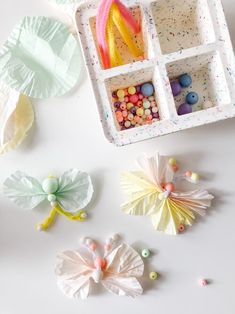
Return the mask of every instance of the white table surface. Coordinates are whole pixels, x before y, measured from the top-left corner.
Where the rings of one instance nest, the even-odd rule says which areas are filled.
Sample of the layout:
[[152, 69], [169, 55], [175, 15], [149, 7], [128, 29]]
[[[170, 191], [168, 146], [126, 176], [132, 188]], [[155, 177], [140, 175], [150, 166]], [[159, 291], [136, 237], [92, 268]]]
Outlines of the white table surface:
[[[19, 169], [41, 179], [51, 173], [58, 174], [72, 167], [77, 167], [91, 174], [95, 185], [96, 195], [90, 210], [90, 219], [83, 223], [69, 221], [60, 217], [49, 231], [44, 233], [37, 232], [34, 228], [35, 223], [42, 220], [48, 212], [48, 208], [35, 209], [31, 212], [22, 210], [3, 197], [0, 198], [0, 314], [73, 314], [77, 313], [88, 314], [97, 312], [103, 314], [130, 313], [199, 314], [235, 314], [235, 238], [234, 234], [235, 214], [234, 204], [235, 156], [234, 136], [235, 128], [234, 119], [182, 132], [120, 148], [108, 143], [103, 135], [95, 103], [87, 75], [83, 73], [82, 82], [75, 92], [63, 98], [44, 101], [34, 101], [36, 122], [27, 139], [18, 150], [0, 157], [0, 183], [15, 170]], [[200, 171], [207, 178], [203, 185], [217, 196], [213, 208], [209, 209], [206, 217], [201, 219], [183, 235], [173, 237], [154, 232], [149, 217], [134, 217], [123, 214], [120, 210], [120, 203], [123, 197], [119, 185], [119, 171], [133, 167], [136, 156], [142, 152], [152, 153], [157, 150], [162, 153], [175, 155], [187, 167]], [[145, 295], [135, 299], [117, 297], [103, 291], [98, 292], [86, 301], [69, 300], [57, 288], [54, 272], [55, 254], [65, 249], [76, 249], [78, 245], [78, 238], [84, 234], [104, 239], [113, 232], [118, 232], [124, 235], [126, 241], [138, 248], [147, 247], [153, 249], [156, 253], [149, 261], [151, 269], [157, 270], [161, 275], [161, 279], [153, 284], [147, 281]], [[4, 42], [14, 25], [25, 15], [56, 15], [45, 0], [8, 0], [0, 2], [0, 43]], [[234, 0], [223, 0], [224, 7], [233, 42], [235, 45], [235, 11]], [[212, 283], [205, 287], [200, 287], [197, 281], [200, 276], [211, 279]]]

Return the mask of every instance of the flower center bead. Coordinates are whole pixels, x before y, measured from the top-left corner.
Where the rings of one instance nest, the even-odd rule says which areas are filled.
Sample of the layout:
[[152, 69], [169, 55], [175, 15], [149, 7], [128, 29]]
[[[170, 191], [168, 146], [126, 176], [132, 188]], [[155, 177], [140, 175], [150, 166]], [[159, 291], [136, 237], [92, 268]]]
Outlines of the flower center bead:
[[97, 269], [102, 269], [102, 270], [106, 267], [106, 263], [105, 259], [100, 256], [97, 256], [94, 261], [94, 264]]

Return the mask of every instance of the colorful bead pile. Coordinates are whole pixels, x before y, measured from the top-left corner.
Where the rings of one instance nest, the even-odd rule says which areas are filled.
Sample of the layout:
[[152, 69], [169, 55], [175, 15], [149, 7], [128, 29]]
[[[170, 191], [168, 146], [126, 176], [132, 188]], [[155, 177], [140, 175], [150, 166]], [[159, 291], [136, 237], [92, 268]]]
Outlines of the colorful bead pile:
[[[175, 97], [179, 95], [181, 93], [182, 89], [182, 88], [186, 88], [190, 86], [192, 83], [192, 79], [190, 75], [186, 73], [184, 74], [182, 74], [178, 79], [171, 82], [171, 87], [173, 96]], [[192, 112], [192, 105], [196, 104], [198, 102], [199, 98], [197, 93], [195, 92], [188, 92], [186, 96], [185, 103], [181, 104], [178, 108], [177, 111], [178, 115], [182, 115], [187, 114]]]
[[158, 108], [154, 95], [154, 88], [152, 83], [148, 82], [141, 85], [133, 86], [128, 87], [124, 89], [118, 89], [112, 93], [114, 110], [115, 110], [115, 115], [121, 130], [124, 130], [152, 123], [160, 120]]

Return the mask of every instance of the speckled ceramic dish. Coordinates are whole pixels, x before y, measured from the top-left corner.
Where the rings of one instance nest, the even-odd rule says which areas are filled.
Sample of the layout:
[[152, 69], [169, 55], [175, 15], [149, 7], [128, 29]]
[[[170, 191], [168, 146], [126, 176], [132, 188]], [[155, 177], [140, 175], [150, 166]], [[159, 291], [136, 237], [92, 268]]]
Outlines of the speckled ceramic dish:
[[[105, 70], [102, 69], [97, 49], [94, 28], [94, 23], [97, 10], [97, 2], [86, 2], [79, 5], [75, 17], [77, 28], [86, 63], [91, 80], [104, 132], [109, 141], [119, 146], [124, 145], [201, 125], [207, 124], [235, 116], [235, 59], [222, 7], [220, 0], [159, 0], [154, 2], [144, 1], [140, 2], [128, 1], [128, 5], [132, 10], [133, 14], [141, 17], [142, 27], [142, 32], [136, 40], [138, 44], [144, 45], [144, 60], [133, 60], [119, 37], [117, 39], [117, 44], [122, 52], [124, 65]], [[140, 126], [121, 131], [116, 120], [112, 102], [112, 92], [118, 89], [141, 84], [151, 81], [155, 88], [155, 97], [159, 108], [161, 120], [149, 125]], [[179, 96], [173, 97], [169, 82], [184, 73], [189, 73], [193, 80], [192, 85], [182, 91]], [[177, 115], [177, 109], [184, 101], [186, 94], [190, 91], [196, 91], [199, 96], [199, 102], [193, 106], [193, 112], [182, 116]], [[214, 106], [205, 110], [204, 103], [210, 101]]]

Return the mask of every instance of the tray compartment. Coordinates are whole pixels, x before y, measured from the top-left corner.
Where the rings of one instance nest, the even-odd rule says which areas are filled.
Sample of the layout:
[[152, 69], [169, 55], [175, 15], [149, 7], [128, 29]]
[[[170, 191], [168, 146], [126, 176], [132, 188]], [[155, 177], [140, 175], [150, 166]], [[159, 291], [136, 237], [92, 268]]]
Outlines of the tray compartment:
[[167, 54], [189, 48], [207, 44], [215, 41], [215, 36], [212, 21], [206, 0], [160, 0], [151, 3], [151, 8], [161, 47], [162, 53]]
[[[158, 80], [156, 71], [157, 71], [154, 67], [145, 68], [140, 70], [125, 74], [121, 74], [119, 75], [105, 80], [105, 84], [108, 97], [109, 101], [113, 114], [116, 128], [119, 132], [130, 128], [128, 128], [122, 127], [117, 120], [116, 115], [116, 111], [122, 111], [115, 106], [115, 102], [127, 104], [128, 103], [132, 103], [131, 98], [129, 98], [129, 101], [124, 101], [124, 95], [122, 100], [112, 96], [119, 90], [124, 90], [132, 86], [136, 87], [141, 85], [145, 83], [151, 83], [154, 88], [154, 93], [153, 95], [154, 99], [148, 99], [148, 97], [145, 97], [147, 101], [151, 104], [151, 102], [155, 102], [157, 106], [153, 106], [159, 110], [155, 113], [158, 113], [158, 117], [153, 115], [152, 108], [154, 107], [150, 106], [148, 109], [150, 110], [153, 117], [153, 121], [148, 121], [148, 120], [145, 114], [141, 118], [143, 121], [143, 123], [136, 123], [138, 128], [147, 124], [152, 125], [150, 124], [157, 123], [164, 118], [164, 110], [162, 110], [160, 98], [160, 92], [158, 93]], [[136, 102], [133, 102], [133, 105], [137, 111], [138, 107]], [[136, 125], [129, 127], [131, 128], [136, 127]], [[135, 93], [138, 94], [138, 91]], [[142, 108], [142, 105], [139, 106]], [[136, 115], [134, 112], [134, 116]]]
[[231, 102], [230, 95], [227, 84], [222, 63], [219, 52], [215, 51], [210, 53], [200, 55], [180, 60], [167, 64], [167, 69], [169, 80], [172, 81], [177, 80], [180, 75], [187, 73], [191, 76], [192, 80], [192, 84], [187, 88], [183, 88], [179, 95], [174, 97], [175, 105], [177, 110], [181, 104], [186, 102], [185, 100], [187, 93], [193, 91], [197, 93], [199, 97], [199, 100], [196, 104], [192, 105], [192, 110], [193, 112], [204, 109], [204, 104], [208, 101], [212, 102], [213, 107], [226, 105]]
[[[149, 48], [148, 43], [146, 31], [146, 22], [143, 16], [143, 11], [141, 6], [134, 6], [130, 8], [130, 9], [133, 15], [137, 21], [140, 21], [141, 25], [141, 32], [137, 34], [132, 34], [132, 38], [135, 43], [139, 48], [139, 49], [143, 51], [143, 55], [137, 58], [132, 55], [129, 50], [127, 46], [124, 42], [121, 36], [116, 27], [114, 27], [114, 36], [115, 34], [117, 48], [122, 58], [123, 62], [123, 64], [127, 64], [131, 63], [145, 59], [151, 58], [152, 57], [151, 48]], [[95, 22], [96, 17], [95, 16], [91, 17], [90, 17], [89, 21], [90, 27], [95, 44], [96, 48], [96, 52], [98, 56], [100, 66], [103, 70], [103, 64], [102, 66], [99, 50], [97, 45], [96, 32], [95, 28], [96, 20]]]

